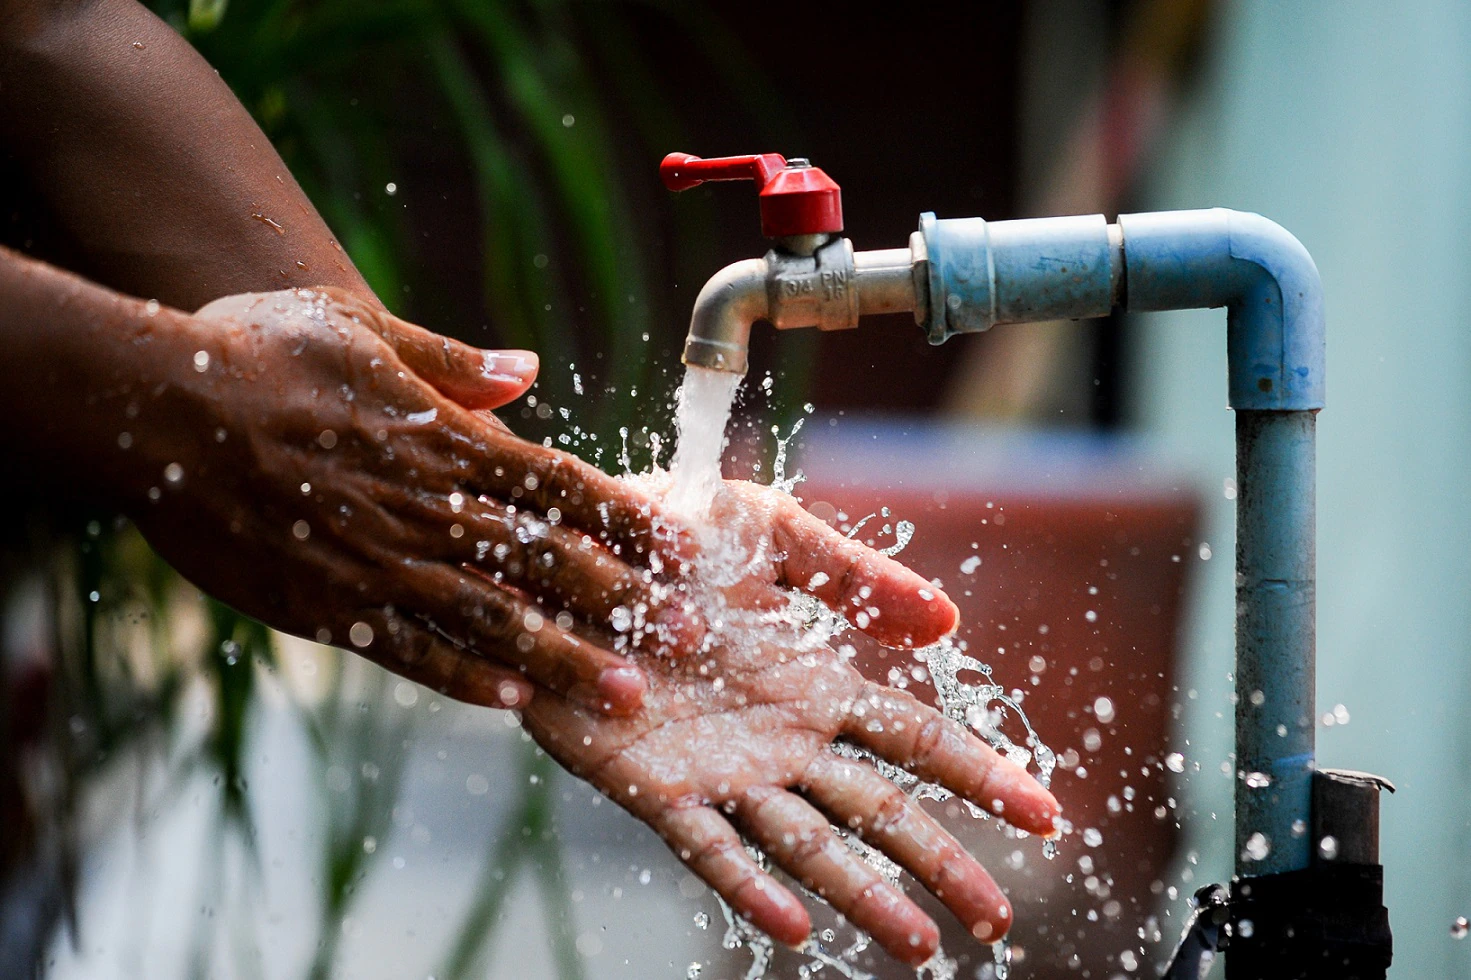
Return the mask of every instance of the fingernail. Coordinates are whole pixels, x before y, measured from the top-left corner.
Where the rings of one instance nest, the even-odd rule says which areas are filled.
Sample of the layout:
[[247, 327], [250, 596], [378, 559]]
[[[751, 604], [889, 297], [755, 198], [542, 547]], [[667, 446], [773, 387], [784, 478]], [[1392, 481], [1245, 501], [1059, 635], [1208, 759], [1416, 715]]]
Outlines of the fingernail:
[[619, 711], [632, 711], [640, 706], [646, 689], [646, 683], [642, 672], [632, 667], [617, 667], [604, 670], [599, 676], [597, 682], [597, 694], [608, 710]]
[[533, 352], [516, 350], [486, 351], [483, 356], [482, 369], [483, 376], [489, 380], [520, 382], [534, 378], [539, 368], [539, 357]]

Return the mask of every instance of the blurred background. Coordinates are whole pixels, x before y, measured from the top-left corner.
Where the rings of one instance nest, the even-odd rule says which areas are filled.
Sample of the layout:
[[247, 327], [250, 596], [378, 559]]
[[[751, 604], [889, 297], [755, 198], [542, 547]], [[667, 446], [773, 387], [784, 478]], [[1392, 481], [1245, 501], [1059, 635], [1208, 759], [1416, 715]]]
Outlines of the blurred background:
[[[669, 196], [655, 174], [665, 152], [803, 154], [842, 184], [848, 233], [859, 249], [902, 246], [921, 212], [990, 218], [1223, 206], [1264, 213], [1297, 234], [1318, 261], [1329, 303], [1329, 403], [1319, 422], [1319, 753], [1322, 764], [1378, 772], [1399, 786], [1383, 803], [1383, 851], [1399, 978], [1466, 975], [1471, 951], [1449, 928], [1470, 909], [1471, 524], [1462, 501], [1471, 482], [1471, 238], [1471, 7], [1458, 0], [1270, 3], [1199, 0], [1063, 0], [866, 7], [818, 1], [772, 9], [718, 0], [623, 2], [580, 0], [159, 0], [151, 5], [201, 49], [259, 121], [381, 297], [399, 314], [482, 346], [526, 346], [542, 352], [543, 380], [506, 418], [519, 433], [567, 446], [617, 471], [624, 445], [637, 469], [671, 436], [668, 403], [693, 294], [723, 264], [764, 252], [751, 188], [724, 184]], [[110, 514], [63, 515], [64, 542], [20, 528], [8, 537], [0, 694], [0, 975], [71, 977], [742, 977], [752, 953], [724, 948], [721, 909], [650, 833], [527, 746], [512, 715], [466, 708], [318, 645], [276, 636], [197, 595]], [[796, 441], [805, 504], [841, 525], [885, 506], [919, 528], [904, 558], [963, 602], [968, 640], [1063, 760], [1054, 786], [1079, 830], [1054, 860], [957, 812], [945, 817], [1012, 891], [1018, 910], [1015, 976], [1145, 977], [1168, 955], [1193, 888], [1231, 874], [1233, 460], [1222, 316], [1195, 312], [1004, 329], [930, 348], [907, 316], [823, 336], [760, 331], [730, 476], [769, 478], [774, 436], [807, 419]], [[990, 952], [947, 931], [959, 977], [989, 976]], [[908, 666], [864, 651], [876, 677]], [[782, 954], [771, 973], [795, 976], [804, 960]], [[901, 975], [864, 953], [864, 970]]]

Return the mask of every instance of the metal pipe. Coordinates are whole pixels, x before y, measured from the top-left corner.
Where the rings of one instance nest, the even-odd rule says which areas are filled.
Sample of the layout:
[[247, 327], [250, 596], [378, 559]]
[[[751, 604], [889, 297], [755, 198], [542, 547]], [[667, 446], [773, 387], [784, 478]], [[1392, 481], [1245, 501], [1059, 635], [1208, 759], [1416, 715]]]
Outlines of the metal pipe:
[[750, 330], [755, 321], [767, 320], [780, 329], [815, 327], [826, 330], [853, 328], [862, 315], [914, 311], [916, 304], [915, 258], [910, 248], [854, 252], [847, 239], [830, 239], [805, 254], [788, 249], [771, 251], [762, 259], [743, 260], [723, 268], [705, 284], [696, 298], [683, 357], [685, 364], [736, 373], [746, 372]]
[[1133, 312], [1225, 306], [1228, 311], [1229, 402], [1237, 414], [1238, 489], [1237, 606], [1237, 871], [1246, 876], [1302, 869], [1309, 864], [1314, 727], [1315, 619], [1314, 418], [1324, 398], [1324, 317], [1319, 273], [1303, 246], [1284, 229], [1259, 215], [1214, 209], [1121, 216], [1113, 227], [1100, 216], [995, 222], [922, 216], [929, 287], [927, 327], [932, 342], [998, 324], [1103, 315], [1116, 305]]
[[726, 266], [708, 280], [696, 298], [683, 357], [685, 364], [741, 374], [746, 373], [750, 330], [754, 322], [768, 318], [769, 310], [767, 291], [768, 265], [766, 259], [748, 259]]
[[864, 316], [876, 314], [910, 312], [915, 309], [914, 257], [912, 247], [854, 252], [854, 259], [859, 315]]
[[1310, 840], [1315, 708], [1315, 412], [1244, 409], [1236, 412], [1237, 462], [1236, 662], [1236, 870], [1244, 876], [1299, 870], [1309, 866], [1314, 842]]

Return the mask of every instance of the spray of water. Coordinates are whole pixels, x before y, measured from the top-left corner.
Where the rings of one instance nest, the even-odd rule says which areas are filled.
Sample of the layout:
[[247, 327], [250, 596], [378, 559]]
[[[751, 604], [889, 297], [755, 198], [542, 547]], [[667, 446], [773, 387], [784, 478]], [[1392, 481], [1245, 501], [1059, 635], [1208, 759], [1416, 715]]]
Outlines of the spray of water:
[[[934, 683], [939, 708], [951, 718], [971, 728], [1012, 761], [1033, 769], [1042, 785], [1049, 785], [1057, 756], [1041, 740], [1019, 704], [993, 679], [991, 667], [966, 653], [965, 642], [948, 638], [912, 654]], [[632, 477], [659, 491], [677, 512], [698, 522], [708, 517], [721, 484], [720, 460], [726, 444], [725, 432], [740, 377], [691, 367], [677, 396], [677, 447], [670, 471]], [[694, 574], [716, 588], [698, 591], [705, 620], [724, 623], [721, 641], [731, 648], [773, 639], [779, 632], [801, 644], [844, 646], [840, 642], [848, 623], [810, 596], [794, 593], [787, 608], [756, 617], [724, 607], [719, 587], [739, 581], [755, 557], [737, 543], [729, 528], [704, 527], [704, 555]], [[861, 980], [869, 976], [857, 966], [857, 957], [869, 946], [869, 937], [855, 930], [852, 942], [840, 947], [832, 930], [825, 930], [801, 948], [808, 961], [799, 969], [799, 976], [836, 975]], [[752, 957], [745, 980], [765, 977], [773, 956], [772, 941], [720, 902], [727, 925], [723, 943], [727, 949], [745, 947]], [[915, 799], [949, 800], [953, 794], [855, 746], [839, 742], [837, 752], [867, 762]], [[898, 866], [840, 826], [832, 828], [864, 860], [897, 887], [901, 880]], [[801, 425], [801, 420], [784, 439], [773, 429], [777, 441], [771, 488], [790, 495], [802, 477], [786, 470], [788, 447]], [[854, 536], [875, 516], [885, 520], [880, 533], [895, 538], [882, 552], [897, 555], [909, 542], [916, 528], [909, 521], [890, 521], [887, 507], [850, 528]], [[929, 980], [954, 980], [958, 965], [941, 951], [918, 972]], [[1005, 942], [994, 945], [990, 976], [1005, 980], [1011, 973], [1011, 953]], [[973, 818], [992, 819], [986, 812], [964, 801]], [[1047, 841], [1042, 852], [1049, 858], [1055, 854], [1055, 842]], [[961, 674], [977, 676], [977, 682], [961, 680]], [[764, 864], [765, 858], [753, 849], [753, 857]]]

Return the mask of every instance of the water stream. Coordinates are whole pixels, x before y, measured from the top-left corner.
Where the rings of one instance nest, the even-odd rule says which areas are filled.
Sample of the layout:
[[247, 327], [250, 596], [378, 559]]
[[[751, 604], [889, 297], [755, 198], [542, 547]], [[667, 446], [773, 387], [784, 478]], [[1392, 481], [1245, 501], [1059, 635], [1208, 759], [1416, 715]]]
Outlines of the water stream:
[[742, 375], [690, 366], [687, 370], [684, 381], [676, 396], [678, 440], [670, 471], [671, 482], [666, 501], [675, 511], [698, 521], [706, 517], [721, 479], [721, 456], [727, 443], [726, 430], [736, 392], [742, 379]]

